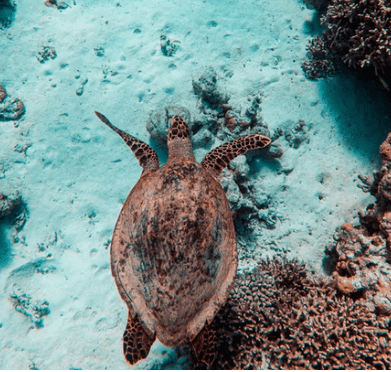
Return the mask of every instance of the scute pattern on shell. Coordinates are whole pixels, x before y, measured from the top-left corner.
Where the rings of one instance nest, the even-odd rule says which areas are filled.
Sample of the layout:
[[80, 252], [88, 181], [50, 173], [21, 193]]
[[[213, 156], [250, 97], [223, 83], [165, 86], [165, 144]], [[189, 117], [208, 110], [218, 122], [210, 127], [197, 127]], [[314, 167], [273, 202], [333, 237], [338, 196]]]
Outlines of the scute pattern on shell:
[[160, 341], [167, 345], [175, 346], [187, 339], [192, 340], [201, 330], [205, 323], [210, 323], [228, 295], [237, 269], [237, 257], [235, 233], [228, 202], [219, 183], [197, 163], [189, 160], [173, 159], [160, 168], [143, 176], [133, 189], [125, 203], [114, 232], [112, 246], [112, 270], [122, 297], [127, 304], [132, 316], [139, 316], [150, 335], [156, 335]]

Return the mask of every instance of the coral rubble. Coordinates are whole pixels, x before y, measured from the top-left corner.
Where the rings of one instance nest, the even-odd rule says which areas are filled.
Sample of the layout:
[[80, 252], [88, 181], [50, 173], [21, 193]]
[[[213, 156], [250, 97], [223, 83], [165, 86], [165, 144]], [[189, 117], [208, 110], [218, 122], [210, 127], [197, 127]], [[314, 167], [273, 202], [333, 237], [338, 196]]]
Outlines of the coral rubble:
[[382, 160], [381, 170], [374, 172], [374, 179], [360, 177], [364, 184], [363, 189], [376, 197], [376, 203], [369, 205], [365, 213], [361, 212], [359, 215], [361, 224], [355, 227], [347, 223], [337, 230], [334, 243], [327, 247], [326, 252], [331, 258], [335, 270], [334, 275], [337, 288], [344, 293], [355, 294], [364, 298], [375, 307], [378, 312], [391, 314], [391, 267], [390, 263], [391, 251], [391, 132], [380, 146], [380, 153]]
[[310, 142], [307, 130], [306, 129], [306, 124], [304, 120], [300, 119], [296, 124], [294, 123], [289, 127], [285, 129], [284, 134], [286, 141], [288, 142], [290, 147], [292, 147], [296, 149], [300, 147], [300, 146], [303, 142], [308, 143]]
[[17, 208], [22, 204], [22, 201], [20, 196], [17, 192], [15, 195], [9, 195], [7, 196], [1, 193], [0, 194], [0, 220], [14, 213]]
[[36, 57], [40, 63], [43, 63], [50, 59], [55, 59], [57, 56], [57, 54], [54, 48], [54, 47], [45, 45], [47, 46], [43, 46], [41, 51], [37, 52]]
[[161, 35], [160, 38], [160, 47], [162, 52], [164, 56], [169, 57], [173, 56], [177, 51], [179, 48], [180, 41], [176, 40], [172, 40], [172, 41], [165, 35]]
[[391, 343], [390, 318], [378, 316], [366, 305], [365, 301], [355, 300], [338, 292], [327, 279], [313, 277], [303, 264], [293, 261], [273, 259], [259, 262], [259, 266], [251, 273], [246, 273], [238, 278], [225, 307], [219, 312], [214, 321], [217, 333], [218, 356], [212, 368], [219, 369], [368, 369], [389, 369], [391, 365], [391, 351], [388, 345]]
[[8, 99], [6, 92], [4, 87], [0, 85], [0, 121], [16, 120], [20, 118], [24, 113], [25, 109], [23, 102], [19, 99]]
[[[27, 220], [28, 212], [26, 206], [18, 192], [13, 193], [15, 194], [11, 194], [5, 195], [0, 192], [0, 233], [5, 226], [12, 226], [12, 231], [10, 237], [13, 244], [19, 241], [18, 234], [24, 226]], [[4, 248], [3, 252], [0, 252], [0, 258], [3, 257], [7, 250]]]
[[48, 315], [49, 311], [48, 302], [45, 300], [40, 301], [38, 300], [32, 300], [31, 296], [28, 295], [21, 290], [21, 288], [16, 285], [14, 285], [11, 293], [9, 294], [10, 300], [13, 304], [15, 310], [27, 316], [36, 327], [43, 327], [43, 321], [42, 317]]
[[69, 7], [69, 5], [62, 1], [58, 2], [57, 0], [45, 0], [44, 3], [47, 7], [52, 7], [56, 8], [60, 10], [65, 9]]
[[[195, 134], [202, 129], [206, 129], [217, 139], [224, 142], [232, 140], [236, 137], [254, 133], [258, 133], [273, 138], [267, 126], [263, 121], [261, 104], [262, 101], [260, 93], [254, 95], [247, 98], [248, 106], [241, 108], [236, 108], [233, 104], [229, 104], [230, 98], [226, 93], [222, 93], [219, 87], [217, 73], [211, 66], [204, 71], [198, 80], [193, 80], [193, 90], [199, 101], [200, 114], [195, 116], [192, 131]], [[282, 156], [283, 152], [277, 145], [273, 144], [259, 153], [271, 158], [277, 158]]]
[[[356, 69], [365, 69], [376, 75], [386, 89], [390, 89], [391, 55], [391, 35], [389, 31], [391, 27], [391, 5], [389, 1], [381, 0], [331, 0], [321, 19], [326, 28], [321, 38], [315, 38], [309, 47], [310, 61], [306, 61], [303, 65], [304, 70], [309, 78], [318, 78], [334, 72], [333, 62], [342, 61], [348, 68]], [[321, 12], [324, 7], [324, 2], [318, 7]]]

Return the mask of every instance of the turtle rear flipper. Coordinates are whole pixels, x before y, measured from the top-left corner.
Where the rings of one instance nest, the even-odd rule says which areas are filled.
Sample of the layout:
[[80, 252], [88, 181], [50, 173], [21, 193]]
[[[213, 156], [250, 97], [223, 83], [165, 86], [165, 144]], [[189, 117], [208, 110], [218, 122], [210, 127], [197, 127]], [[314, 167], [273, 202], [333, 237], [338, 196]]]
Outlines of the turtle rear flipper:
[[263, 148], [269, 145], [271, 141], [267, 136], [257, 134], [253, 134], [237, 138], [214, 149], [205, 156], [201, 164], [205, 170], [209, 171], [216, 177], [220, 174], [223, 169], [229, 164], [229, 162], [238, 156], [245, 153], [250, 150]]
[[217, 352], [216, 343], [216, 330], [214, 326], [213, 321], [210, 325], [206, 325], [203, 329], [195, 338], [191, 343], [198, 359], [198, 360], [203, 362], [209, 366], [213, 363], [216, 357]]
[[134, 365], [139, 361], [146, 358], [148, 355], [151, 347], [155, 340], [155, 336], [152, 340], [144, 330], [137, 316], [133, 319], [129, 311], [127, 324], [126, 329], [124, 333], [123, 340], [123, 348], [124, 356], [126, 360], [130, 365]]

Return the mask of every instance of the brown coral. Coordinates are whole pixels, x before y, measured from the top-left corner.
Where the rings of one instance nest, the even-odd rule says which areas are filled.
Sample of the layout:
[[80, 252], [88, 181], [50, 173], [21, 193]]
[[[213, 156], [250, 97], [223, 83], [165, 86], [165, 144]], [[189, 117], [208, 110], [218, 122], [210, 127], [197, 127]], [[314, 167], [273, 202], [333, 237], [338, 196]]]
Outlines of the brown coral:
[[380, 153], [382, 160], [381, 170], [374, 173], [374, 179], [360, 177], [365, 185], [363, 189], [376, 197], [376, 203], [369, 205], [365, 213], [359, 213], [361, 224], [354, 227], [350, 224], [344, 224], [336, 233], [334, 243], [327, 247], [326, 253], [331, 256], [334, 263], [334, 275], [336, 284], [339, 290], [345, 293], [354, 293], [361, 296], [374, 305], [378, 312], [391, 314], [391, 266], [389, 262], [391, 250], [391, 132], [380, 146]]
[[321, 78], [334, 75], [336, 71], [336, 67], [332, 60], [332, 55], [328, 50], [323, 39], [319, 36], [318, 36], [311, 40], [309, 45], [307, 46], [308, 52], [308, 58], [302, 63], [302, 67], [307, 78], [313, 80], [317, 80]]
[[237, 123], [235, 119], [235, 117], [232, 112], [233, 111], [226, 111], [225, 114], [225, 125], [230, 131], [232, 133], [236, 127]]
[[[389, 85], [390, 81], [389, 77], [391, 69], [391, 35], [389, 31], [391, 28], [391, 9], [390, 2], [385, 0], [331, 0], [324, 15], [322, 17], [321, 21], [327, 28], [321, 37], [323, 44], [319, 43], [316, 47], [318, 53], [324, 53], [327, 59], [341, 61], [350, 68], [357, 69], [361, 69], [365, 68], [376, 75], [386, 89], [390, 89]], [[312, 62], [318, 59], [311, 57]]]
[[377, 316], [362, 302], [337, 293], [328, 280], [315, 279], [304, 266], [296, 261], [274, 260], [261, 261], [253, 273], [247, 273], [238, 278], [225, 307], [220, 311], [215, 319], [215, 325], [218, 332], [218, 357], [212, 367], [218, 369], [356, 369], [383, 369], [391, 367], [391, 351], [388, 346], [391, 341], [391, 333], [389, 329], [389, 318]]
[[350, 224], [348, 229], [345, 224], [342, 228], [338, 229], [335, 238], [336, 242], [327, 248], [327, 254], [333, 256], [336, 261], [334, 265], [334, 276], [336, 287], [342, 292], [346, 294], [355, 294], [361, 297], [366, 301], [373, 304], [378, 311], [389, 314], [391, 313], [391, 282], [388, 278], [391, 273], [391, 268], [387, 260], [388, 250], [386, 240], [379, 233], [380, 231], [373, 233], [369, 232], [364, 225], [353, 227]]

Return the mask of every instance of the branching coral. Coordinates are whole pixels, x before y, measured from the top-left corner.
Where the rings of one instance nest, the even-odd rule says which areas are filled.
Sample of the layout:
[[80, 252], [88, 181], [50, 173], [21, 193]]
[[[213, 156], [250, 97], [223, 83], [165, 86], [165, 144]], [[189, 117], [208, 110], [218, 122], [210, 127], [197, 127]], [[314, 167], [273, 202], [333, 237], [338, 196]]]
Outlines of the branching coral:
[[359, 213], [361, 224], [354, 227], [348, 223], [339, 228], [335, 237], [335, 243], [328, 246], [326, 252], [333, 259], [335, 271], [334, 275], [338, 289], [345, 293], [354, 293], [360, 295], [375, 306], [377, 310], [384, 313], [391, 314], [391, 267], [390, 263], [391, 251], [391, 132], [379, 148], [382, 160], [381, 170], [374, 173], [374, 179], [361, 177], [364, 183], [364, 190], [369, 192], [377, 198], [376, 203], [369, 205], [365, 213]]
[[[322, 42], [315, 39], [309, 47], [311, 62], [306, 61], [303, 67], [309, 76], [318, 77], [325, 74], [321, 70], [333, 72], [330, 61], [341, 61], [347, 66], [354, 69], [368, 69], [377, 76], [385, 88], [390, 89], [389, 82], [389, 77], [391, 70], [391, 6], [389, 0], [331, 0], [321, 21], [327, 28], [321, 38]], [[319, 74], [314, 73], [318, 64]], [[315, 56], [324, 54], [324, 58], [318, 58]], [[311, 47], [314, 49], [311, 53]]]
[[307, 78], [314, 80], [334, 75], [336, 71], [335, 65], [332, 60], [333, 57], [331, 52], [328, 50], [324, 40], [319, 36], [318, 36], [311, 40], [308, 46], [308, 55], [309, 59], [305, 60], [302, 65], [305, 74]]
[[337, 293], [328, 280], [315, 279], [304, 266], [296, 261], [274, 260], [260, 262], [256, 270], [239, 277], [225, 307], [218, 314], [215, 319], [219, 352], [213, 368], [220, 369], [350, 369], [383, 369], [391, 367], [391, 351], [388, 346], [391, 341], [391, 333], [389, 329], [389, 318], [377, 316], [362, 302]]

